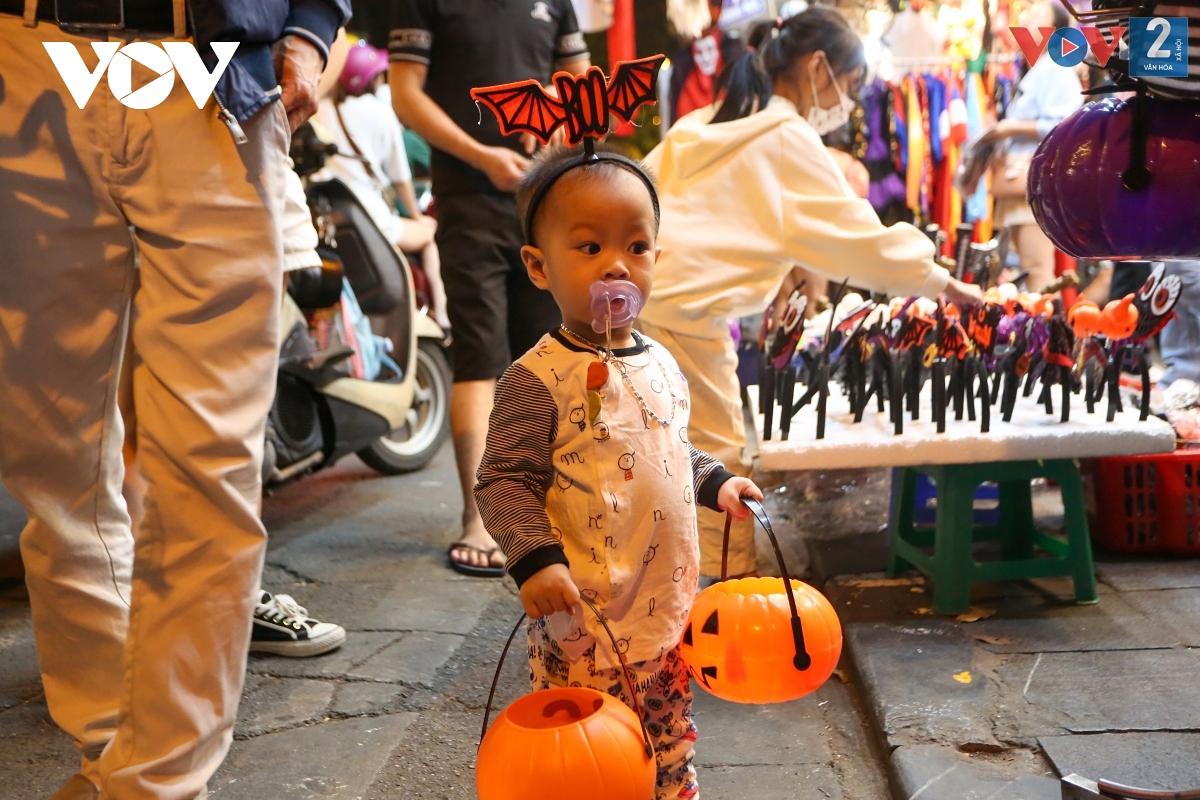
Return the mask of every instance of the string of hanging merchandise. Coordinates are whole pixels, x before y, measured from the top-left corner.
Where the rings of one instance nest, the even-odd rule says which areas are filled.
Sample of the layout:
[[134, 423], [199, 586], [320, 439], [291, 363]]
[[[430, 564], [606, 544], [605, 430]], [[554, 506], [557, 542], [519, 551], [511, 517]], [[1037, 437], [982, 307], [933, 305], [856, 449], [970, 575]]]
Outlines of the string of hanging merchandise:
[[[879, 63], [889, 63], [893, 66], [924, 66], [965, 64], [976, 59], [967, 59], [961, 56], [938, 56], [934, 57], [895, 57], [889, 60], [885, 59]], [[988, 55], [985, 59], [986, 63], [1012, 63], [1018, 60], [1019, 53], [1000, 53]]]

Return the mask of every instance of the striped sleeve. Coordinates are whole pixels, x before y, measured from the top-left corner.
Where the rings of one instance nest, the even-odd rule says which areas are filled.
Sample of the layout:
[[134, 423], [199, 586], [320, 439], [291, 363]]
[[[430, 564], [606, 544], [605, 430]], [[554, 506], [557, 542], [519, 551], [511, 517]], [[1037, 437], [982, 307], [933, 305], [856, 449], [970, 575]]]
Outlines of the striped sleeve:
[[703, 451], [696, 449], [689, 441], [688, 445], [690, 453], [694, 483], [694, 491], [699, 505], [717, 511], [722, 511], [717, 503], [717, 497], [721, 486], [730, 478], [734, 477], [734, 474], [725, 469], [720, 461]]
[[553, 537], [544, 499], [554, 477], [551, 446], [557, 435], [558, 417], [557, 406], [545, 384], [521, 364], [514, 364], [502, 376], [497, 385], [484, 454], [478, 473], [474, 494], [484, 525], [506, 554], [508, 571], [519, 585], [539, 570], [554, 563], [569, 565], [561, 544]]
[[436, 11], [436, 0], [397, 0], [393, 8], [393, 25], [389, 31], [388, 50], [390, 61], [410, 61], [426, 65], [430, 64], [430, 54], [433, 42], [432, 28]]
[[559, 25], [555, 43], [555, 63], [564, 64], [584, 58], [590, 58], [584, 35], [580, 30], [573, 3], [569, 0], [558, 0], [560, 7]]

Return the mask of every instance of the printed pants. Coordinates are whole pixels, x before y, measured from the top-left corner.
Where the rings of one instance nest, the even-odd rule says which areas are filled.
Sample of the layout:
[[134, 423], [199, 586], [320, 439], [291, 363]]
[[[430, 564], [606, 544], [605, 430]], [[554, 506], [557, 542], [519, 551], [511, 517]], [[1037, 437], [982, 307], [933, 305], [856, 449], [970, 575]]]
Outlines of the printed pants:
[[[663, 654], [661, 659], [633, 663], [629, 665], [646, 726], [656, 753], [658, 769], [655, 800], [699, 800], [699, 789], [693, 761], [697, 733], [692, 714], [692, 694], [687, 670], [677, 647]], [[594, 645], [575, 663], [567, 662], [560, 649], [545, 632], [545, 619], [531, 621], [528, 636], [531, 687], [535, 691], [558, 687], [587, 687], [610, 695], [633, 707], [629, 693], [629, 684], [618, 669], [596, 669]]]

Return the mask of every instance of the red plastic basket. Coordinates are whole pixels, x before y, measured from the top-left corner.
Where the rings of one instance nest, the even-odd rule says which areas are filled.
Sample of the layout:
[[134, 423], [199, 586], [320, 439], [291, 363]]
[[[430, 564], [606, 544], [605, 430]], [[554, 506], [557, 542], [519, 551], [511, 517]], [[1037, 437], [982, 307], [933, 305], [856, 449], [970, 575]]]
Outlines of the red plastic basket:
[[1200, 450], [1190, 449], [1167, 454], [1095, 459], [1093, 481], [1096, 513], [1091, 528], [1094, 541], [1098, 547], [1114, 553], [1200, 555]]

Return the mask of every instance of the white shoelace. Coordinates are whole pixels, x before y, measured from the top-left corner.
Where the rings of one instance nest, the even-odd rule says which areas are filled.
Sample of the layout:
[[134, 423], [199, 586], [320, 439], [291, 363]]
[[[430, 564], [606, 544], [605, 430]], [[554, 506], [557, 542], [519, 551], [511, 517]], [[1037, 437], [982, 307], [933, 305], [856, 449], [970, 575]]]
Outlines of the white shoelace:
[[306, 621], [307, 615], [307, 610], [296, 602], [290, 595], [284, 594], [273, 595], [272, 604], [275, 610], [288, 619], [293, 619], [300, 622]]

